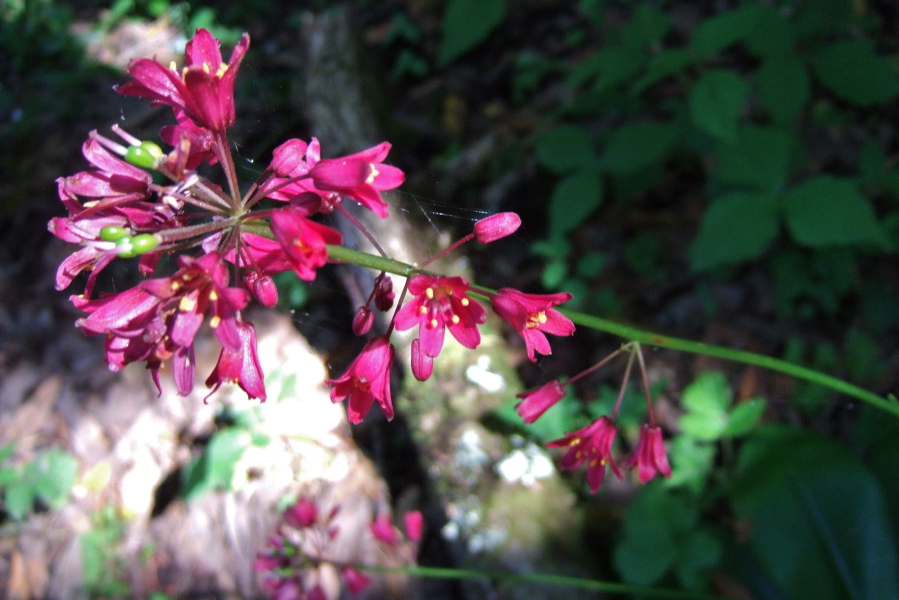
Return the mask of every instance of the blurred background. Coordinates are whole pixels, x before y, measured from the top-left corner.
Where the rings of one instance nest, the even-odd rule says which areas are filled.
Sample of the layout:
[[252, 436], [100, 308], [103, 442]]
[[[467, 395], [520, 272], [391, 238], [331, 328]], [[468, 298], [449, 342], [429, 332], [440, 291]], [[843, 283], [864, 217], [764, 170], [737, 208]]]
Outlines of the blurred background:
[[[400, 0], [220, 2], [0, 0], [0, 320], [0, 575], [5, 598], [53, 597], [53, 587], [33, 572], [61, 578], [56, 555], [38, 542], [64, 511], [126, 467], [108, 454], [108, 477], [92, 469], [103, 461], [72, 444], [70, 424], [119, 399], [121, 381], [102, 366], [102, 340], [85, 340], [72, 324], [79, 315], [53, 287], [54, 269], [68, 250], [45, 231], [48, 218], [61, 215], [54, 180], [87, 168], [79, 149], [88, 132], [118, 123], [138, 136], [156, 140], [171, 111], [114, 94], [111, 86], [127, 81], [127, 61], [140, 56], [178, 62], [193, 29], [206, 26], [221, 40], [225, 57], [245, 30], [253, 39], [236, 84], [238, 122], [231, 133], [242, 178], [251, 183], [284, 138], [320, 136], [325, 157], [355, 152], [387, 139], [394, 145], [388, 161], [407, 172], [407, 183], [391, 198], [391, 223], [383, 232], [420, 261], [435, 247], [469, 232], [474, 219], [503, 210], [522, 214], [522, 230], [489, 248], [473, 246], [446, 267], [489, 287], [574, 293], [573, 308], [658, 332], [768, 354], [830, 373], [885, 396], [897, 390], [899, 310], [897, 120], [899, 105], [899, 9], [893, 2], [854, 0], [707, 1]], [[553, 342], [554, 354], [531, 364], [517, 335], [495, 323], [482, 351], [451, 357], [427, 386], [397, 379], [399, 425], [371, 419], [353, 432], [397, 509], [425, 507], [432, 538], [422, 546], [421, 563], [444, 566], [489, 565], [508, 570], [552, 572], [743, 598], [898, 598], [897, 535], [899, 524], [899, 419], [819, 387], [746, 366], [666, 351], [647, 351], [651, 385], [668, 442], [674, 477], [648, 485], [611, 481], [591, 497], [581, 472], [559, 473], [543, 444], [610, 412], [624, 367], [610, 366], [580, 384], [534, 426], [523, 426], [513, 410], [515, 393], [579, 372], [618, 347], [621, 341], [589, 330]], [[120, 492], [83, 510], [69, 550], [83, 597], [225, 597], [258, 594], [251, 585], [212, 578], [203, 591], [183, 583], [194, 564], [160, 567], [152, 546], [137, 542]], [[172, 429], [184, 446], [147, 488], [145, 531], [170, 507], [229, 490], [256, 426], [238, 399]], [[310, 285], [282, 279], [279, 329], [293, 323], [335, 375], [359, 352], [348, 325], [365, 278], [337, 269]], [[557, 597], [561, 591], [494, 582], [440, 587], [443, 597]], [[619, 418], [622, 450], [632, 449], [645, 409], [635, 386]], [[101, 551], [118, 543], [144, 558], [123, 567]], [[136, 276], [128, 264], [104, 272], [107, 289]], [[190, 468], [204, 460], [225, 469], [210, 480]], [[274, 375], [291, 397], [302, 372]], [[155, 559], [156, 580], [134, 580]]]

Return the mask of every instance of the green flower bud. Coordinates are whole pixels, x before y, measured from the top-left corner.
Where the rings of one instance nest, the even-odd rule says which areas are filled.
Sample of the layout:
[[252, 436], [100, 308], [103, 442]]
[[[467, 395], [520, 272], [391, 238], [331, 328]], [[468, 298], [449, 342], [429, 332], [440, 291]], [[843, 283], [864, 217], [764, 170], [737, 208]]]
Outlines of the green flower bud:
[[160, 146], [151, 141], [144, 141], [138, 146], [129, 146], [124, 157], [127, 162], [133, 165], [146, 169], [155, 167], [159, 159], [163, 156], [163, 152]]
[[129, 234], [128, 230], [122, 227], [116, 226], [106, 226], [100, 229], [99, 236], [102, 241], [113, 242], [125, 237]]
[[144, 254], [153, 250], [159, 245], [159, 238], [153, 234], [145, 233], [134, 236], [131, 241], [132, 248], [132, 252], [136, 255]]

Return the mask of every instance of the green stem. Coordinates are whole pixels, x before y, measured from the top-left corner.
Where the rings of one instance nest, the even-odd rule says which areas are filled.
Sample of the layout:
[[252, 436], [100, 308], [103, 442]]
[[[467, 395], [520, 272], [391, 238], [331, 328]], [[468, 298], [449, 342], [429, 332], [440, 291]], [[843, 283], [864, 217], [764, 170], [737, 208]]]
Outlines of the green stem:
[[725, 597], [686, 591], [670, 590], [607, 582], [560, 575], [525, 573], [491, 572], [465, 569], [416, 566], [392, 567], [379, 567], [366, 565], [356, 567], [362, 570], [373, 572], [397, 572], [412, 576], [449, 579], [465, 579], [470, 580], [487, 578], [517, 583], [554, 585], [624, 595], [691, 600], [726, 600]]
[[[560, 309], [559, 311], [572, 320], [575, 324], [612, 334], [645, 345], [714, 357], [780, 372], [795, 378], [819, 384], [893, 414], [899, 417], [899, 402], [887, 399], [863, 388], [827, 374], [780, 359], [751, 352], [662, 335], [576, 311]], [[398, 275], [408, 277], [416, 272], [416, 267], [390, 259], [372, 255], [340, 246], [328, 246], [328, 253], [332, 259]]]

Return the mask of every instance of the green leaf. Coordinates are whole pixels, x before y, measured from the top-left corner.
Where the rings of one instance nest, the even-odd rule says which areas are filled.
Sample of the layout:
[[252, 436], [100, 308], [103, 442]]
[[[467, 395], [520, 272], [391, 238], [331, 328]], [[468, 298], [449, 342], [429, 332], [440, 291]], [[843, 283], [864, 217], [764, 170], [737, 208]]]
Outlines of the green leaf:
[[11, 466], [0, 469], [0, 488], [4, 487], [15, 480], [20, 477], [18, 470], [14, 467]]
[[795, 146], [794, 136], [781, 129], [745, 125], [738, 128], [738, 135], [736, 143], [719, 143], [715, 150], [715, 165], [714, 176], [723, 183], [735, 186], [767, 191], [779, 191], [785, 183], [790, 170]]
[[703, 217], [699, 232], [690, 249], [691, 267], [697, 271], [704, 270], [727, 264], [734, 264], [757, 258], [762, 255], [776, 236], [778, 231], [778, 217], [775, 197], [771, 194], [744, 192], [735, 192], [716, 199], [708, 208]]
[[5, 488], [4, 495], [4, 503], [7, 514], [14, 520], [21, 520], [31, 511], [34, 501], [34, 492], [30, 482], [21, 479], [12, 483]]
[[635, 173], [644, 169], [654, 163], [664, 160], [679, 137], [680, 129], [675, 123], [636, 122], [623, 125], [613, 130], [607, 139], [600, 163], [605, 170], [619, 175]]
[[866, 106], [886, 102], [899, 94], [899, 79], [895, 70], [885, 58], [876, 54], [872, 41], [859, 39], [839, 41], [819, 49], [812, 62], [816, 74], [823, 83], [835, 93], [851, 103], [862, 106]]
[[474, 47], [487, 38], [491, 31], [502, 22], [506, 15], [506, 2], [502, 0], [450, 0], [442, 24], [442, 37], [438, 52], [438, 61], [441, 65], [445, 65]]
[[674, 496], [667, 498], [655, 490], [665, 489], [658, 485], [645, 488], [629, 508], [623, 523], [623, 538], [615, 550], [614, 559], [615, 567], [626, 582], [638, 585], [651, 585], [660, 580], [674, 563], [677, 557], [678, 548], [675, 539], [675, 532], [669, 520], [685, 508]]
[[719, 372], [705, 372], [684, 390], [681, 402], [686, 411], [678, 420], [678, 424], [684, 434], [700, 440], [710, 441], [718, 439], [727, 427], [728, 419], [727, 409], [730, 403], [730, 388], [723, 374]]
[[575, 267], [575, 271], [579, 277], [586, 278], [591, 278], [597, 276], [602, 270], [605, 263], [605, 255], [597, 251], [593, 251], [583, 254], [578, 260]]
[[739, 8], [704, 19], [699, 23], [693, 32], [691, 39], [691, 48], [696, 55], [702, 58], [710, 57], [747, 36], [752, 30], [758, 17], [760, 6], [754, 3], [744, 3]]
[[750, 537], [749, 543], [761, 566], [786, 597], [797, 600], [842, 600], [846, 598], [895, 598], [899, 558], [877, 481], [855, 456], [835, 441], [807, 431], [771, 427], [756, 434], [743, 450], [731, 497], [737, 518], [745, 521]]
[[0, 465], [8, 459], [8, 458], [12, 456], [15, 450], [15, 443], [10, 443], [0, 447]]
[[737, 123], [749, 93], [749, 86], [739, 75], [729, 70], [709, 70], [695, 84], [690, 92], [689, 101], [690, 115], [695, 124], [714, 137], [727, 142], [735, 142], [737, 137]]
[[641, 70], [647, 61], [647, 57], [645, 53], [628, 48], [613, 47], [600, 49], [594, 52], [578, 64], [571, 72], [566, 81], [569, 86], [575, 87], [591, 82], [591, 89], [595, 92], [603, 92], [613, 88], [618, 85], [628, 81]]
[[705, 588], [708, 582], [711, 568], [717, 566], [721, 558], [722, 550], [722, 545], [719, 539], [706, 529], [700, 529], [690, 533], [681, 543], [674, 566], [674, 570], [680, 582], [686, 589], [701, 590]]
[[774, 6], [760, 3], [744, 3], [743, 7], [749, 10], [749, 6], [754, 6], [755, 16], [753, 26], [745, 35], [744, 42], [750, 52], [760, 58], [773, 57], [777, 56], [784, 57], [793, 55], [793, 49], [795, 34], [792, 20], [779, 8]]
[[76, 459], [61, 449], [54, 448], [48, 450], [40, 455], [26, 467], [26, 476], [33, 481], [33, 487], [35, 495], [54, 509], [60, 508], [65, 504], [74, 485], [77, 476], [78, 466]]
[[859, 192], [850, 180], [825, 175], [810, 179], [788, 191], [784, 197], [784, 214], [787, 226], [797, 242], [805, 246], [820, 247], [831, 245], [868, 244], [885, 249], [889, 247], [887, 236], [879, 223], [869, 200]]
[[216, 433], [211, 439], [206, 451], [208, 463], [207, 470], [207, 475], [214, 487], [229, 489], [234, 475], [234, 468], [251, 442], [248, 432], [241, 428], [227, 428]]
[[647, 65], [645, 74], [632, 85], [631, 92], [635, 94], [640, 94], [647, 88], [662, 80], [683, 70], [693, 62], [694, 58], [689, 51], [677, 48], [667, 48], [651, 56]]
[[577, 172], [560, 181], [554, 189], [548, 207], [550, 236], [555, 237], [561, 237], [584, 222], [589, 215], [599, 206], [602, 198], [602, 191], [601, 180], [598, 173], [586, 170]]
[[793, 123], [805, 107], [809, 97], [810, 89], [810, 82], [808, 74], [802, 62], [792, 54], [774, 55], [765, 61], [755, 74], [755, 81], [758, 88], [760, 104], [768, 110], [775, 123], [788, 126]]
[[695, 438], [687, 435], [678, 435], [673, 438], [670, 444], [669, 452], [672, 466], [672, 476], [666, 481], [666, 485], [671, 488], [684, 487], [695, 495], [699, 495], [705, 487], [708, 476], [711, 473], [716, 452], [714, 445], [708, 443], [700, 442]]
[[574, 170], [592, 166], [596, 161], [596, 156], [592, 141], [587, 133], [583, 128], [568, 125], [564, 125], [540, 134], [535, 141], [535, 149], [537, 157], [541, 164], [554, 173], [559, 174], [564, 174]]
[[764, 413], [766, 406], [765, 400], [760, 398], [752, 398], [741, 402], [734, 406], [729, 416], [729, 422], [723, 433], [724, 436], [731, 437], [738, 437], [746, 434], [754, 428]]

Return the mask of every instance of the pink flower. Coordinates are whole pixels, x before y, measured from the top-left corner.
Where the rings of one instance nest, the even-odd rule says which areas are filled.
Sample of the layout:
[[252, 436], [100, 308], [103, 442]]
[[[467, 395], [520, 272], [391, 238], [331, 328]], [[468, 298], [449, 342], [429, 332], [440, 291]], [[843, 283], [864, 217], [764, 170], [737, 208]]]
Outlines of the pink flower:
[[308, 219], [304, 210], [293, 206], [288, 206], [271, 212], [271, 230], [282, 247], [294, 271], [301, 279], [310, 281], [315, 278], [317, 269], [325, 264], [328, 258], [326, 244], [336, 245], [342, 243], [342, 236], [338, 231]]
[[303, 529], [311, 527], [318, 521], [318, 509], [316, 503], [311, 499], [304, 497], [300, 497], [294, 504], [284, 512], [284, 519], [286, 523], [292, 527], [299, 529]]
[[617, 427], [610, 418], [603, 416], [586, 427], [571, 433], [560, 439], [547, 443], [548, 447], [568, 448], [561, 461], [561, 467], [566, 470], [576, 469], [587, 460], [587, 479], [591, 490], [594, 494], [600, 488], [605, 476], [606, 464], [610, 465], [616, 476], [620, 479], [622, 475], [611, 454], [611, 448], [617, 433]]
[[206, 386], [212, 388], [210, 396], [217, 391], [222, 384], [226, 382], [238, 384], [247, 394], [250, 399], [259, 398], [263, 403], [266, 399], [266, 394], [264, 386], [264, 378], [257, 351], [256, 330], [251, 323], [238, 322], [237, 329], [241, 344], [238, 350], [223, 348], [217, 363], [212, 372], [206, 381]]
[[340, 158], [322, 160], [315, 165], [310, 172], [315, 187], [323, 191], [335, 191], [353, 198], [374, 212], [377, 216], [384, 218], [388, 216], [387, 205], [381, 198], [380, 191], [394, 189], [403, 183], [405, 176], [400, 169], [383, 163], [391, 147], [390, 143], [384, 142], [376, 146], [355, 154]]
[[370, 584], [370, 579], [355, 568], [348, 566], [344, 566], [341, 570], [341, 574], [351, 594], [356, 595], [360, 594]]
[[395, 349], [384, 335], [370, 340], [343, 375], [337, 379], [325, 381], [327, 385], [332, 386], [331, 401], [338, 402], [348, 398], [347, 414], [350, 422], [355, 424], [360, 423], [370, 409], [374, 401], [377, 400], [387, 418], [392, 419], [394, 414], [390, 389], [390, 373], [395, 357]]
[[491, 303], [496, 313], [513, 327], [521, 335], [525, 342], [529, 359], [535, 361], [535, 353], [550, 355], [552, 350], [544, 333], [568, 336], [574, 333], [575, 327], [569, 319], [551, 308], [572, 299], [572, 295], [568, 293], [546, 294], [548, 295], [527, 294], [511, 288], [502, 288], [491, 299]]
[[637, 445], [632, 455], [622, 462], [622, 466], [630, 468], [636, 465], [638, 469], [638, 475], [641, 482], [645, 484], [660, 473], [666, 477], [671, 477], [671, 470], [666, 453], [661, 428], [657, 425], [644, 424], [641, 428]]
[[404, 524], [407, 537], [413, 542], [418, 542], [421, 540], [424, 528], [424, 519], [422, 513], [419, 511], [410, 511], [404, 515]]
[[[153, 182], [151, 175], [145, 171], [122, 160], [108, 151], [96, 139], [90, 138], [83, 144], [82, 152], [85, 158], [98, 169], [80, 172], [68, 177], [57, 179], [60, 198], [72, 217], [82, 218], [115, 207], [145, 200], [150, 197], [149, 185]], [[77, 195], [93, 199], [81, 205], [77, 200]]]
[[565, 396], [565, 391], [558, 380], [553, 380], [534, 390], [518, 394], [517, 397], [523, 399], [515, 407], [517, 411], [525, 423], [533, 423], [547, 410], [554, 405]]
[[397, 532], [390, 517], [385, 514], [379, 514], [370, 525], [370, 530], [376, 539], [390, 546], [394, 546], [398, 540]]
[[150, 59], [142, 59], [132, 62], [127, 69], [135, 79], [117, 88], [118, 94], [145, 97], [183, 112], [197, 125], [221, 134], [235, 121], [234, 95], [234, 83], [239, 66], [249, 46], [249, 36], [245, 33], [232, 53], [228, 64], [223, 63], [218, 42], [207, 29], [198, 29], [185, 50], [185, 68], [179, 72]]
[[476, 222], [474, 226], [474, 231], [478, 242], [482, 244], [486, 244], [497, 240], [512, 234], [520, 227], [521, 221], [520, 216], [513, 212], [506, 212], [489, 216]]
[[431, 358], [438, 356], [442, 349], [444, 338], [444, 328], [449, 328], [450, 332], [460, 344], [473, 350], [480, 342], [480, 333], [477, 326], [486, 321], [486, 313], [482, 306], [467, 296], [469, 283], [460, 277], [442, 277], [422, 274], [412, 277], [407, 289], [415, 298], [400, 309], [395, 318], [396, 329], [403, 331], [419, 325], [420, 352]]

